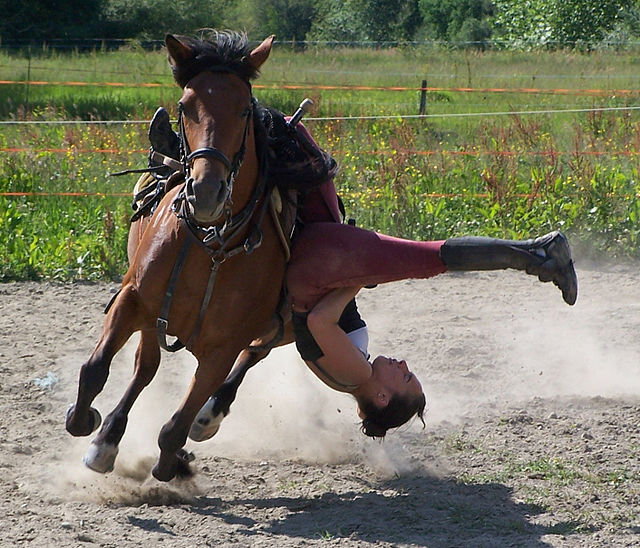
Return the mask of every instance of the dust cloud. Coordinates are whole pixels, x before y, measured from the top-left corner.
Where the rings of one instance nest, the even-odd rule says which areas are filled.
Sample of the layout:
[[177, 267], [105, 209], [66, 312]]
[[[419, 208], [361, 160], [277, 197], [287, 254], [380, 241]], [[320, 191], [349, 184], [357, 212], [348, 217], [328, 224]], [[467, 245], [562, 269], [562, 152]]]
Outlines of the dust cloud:
[[[638, 286], [632, 278], [625, 278], [618, 291], [630, 296], [613, 302], [600, 294], [598, 273], [590, 273], [590, 283], [582, 285], [577, 305], [566, 307], [555, 288], [515, 273], [484, 273], [471, 275], [475, 294], [466, 296], [466, 278], [445, 275], [434, 280], [405, 282], [363, 293], [358, 302], [371, 330], [371, 353], [405, 358], [422, 382], [428, 399], [427, 428], [423, 431], [419, 420], [400, 429], [419, 439], [428, 434], [430, 426], [443, 422], [456, 422], [478, 414], [484, 406], [502, 409], [510, 405], [526, 405], [531, 398], [582, 397], [611, 397], [640, 394], [639, 358], [637, 346], [628, 342], [636, 337], [640, 305], [634, 296]], [[188, 442], [186, 448], [196, 455], [195, 469], [203, 457], [221, 457], [239, 461], [290, 461], [313, 464], [361, 463], [383, 475], [394, 476], [411, 470], [412, 464], [397, 432], [390, 432], [383, 444], [361, 434], [354, 400], [323, 385], [305, 366], [292, 345], [277, 350], [248, 373], [232, 409], [215, 438], [201, 443]], [[142, 394], [131, 413], [126, 433], [121, 444], [114, 474], [125, 484], [137, 485], [149, 478], [150, 469], [158, 454], [157, 437], [160, 429], [180, 404], [195, 366], [195, 359], [185, 351], [172, 355], [164, 354], [157, 378]], [[131, 341], [114, 361], [110, 380], [95, 404], [104, 416], [122, 395], [132, 369], [136, 341]], [[91, 440], [83, 439], [70, 445], [71, 460], [82, 467], [81, 458]], [[398, 306], [397, 294], [412, 295], [411, 305]], [[526, 300], [519, 295], [521, 288], [527, 292]], [[130, 496], [137, 496], [136, 488], [132, 487]], [[197, 492], [197, 474], [193, 489]]]
[[[248, 373], [236, 399], [218, 434], [210, 440], [198, 443], [188, 440], [185, 448], [195, 454], [195, 477], [177, 486], [161, 487], [149, 474], [158, 454], [157, 437], [162, 426], [179, 406], [196, 366], [196, 360], [185, 351], [173, 355], [163, 354], [159, 371], [155, 379], [143, 392], [132, 409], [113, 472], [104, 476], [86, 469], [82, 463], [82, 457], [92, 438], [70, 439], [64, 466], [51, 473], [54, 489], [58, 494], [66, 493], [74, 498], [129, 504], [187, 500], [199, 493], [197, 469], [202, 457], [220, 457], [241, 461], [290, 461], [313, 464], [330, 464], [362, 462], [380, 475], [391, 477], [407, 472], [414, 467], [397, 443], [388, 439], [383, 443], [365, 437], [361, 432], [355, 401], [351, 396], [333, 391], [321, 383], [300, 360], [294, 346], [273, 350], [269, 356]], [[104, 418], [124, 392], [132, 369], [137, 341], [135, 336], [115, 358], [107, 384], [94, 403]], [[67, 387], [70, 399], [75, 386]]]

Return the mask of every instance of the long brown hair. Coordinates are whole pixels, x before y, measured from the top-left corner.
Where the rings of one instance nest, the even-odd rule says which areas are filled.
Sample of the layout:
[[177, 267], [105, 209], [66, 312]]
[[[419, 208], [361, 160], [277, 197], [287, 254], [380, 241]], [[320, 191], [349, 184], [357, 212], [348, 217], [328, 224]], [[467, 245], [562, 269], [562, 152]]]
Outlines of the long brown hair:
[[389, 429], [398, 427], [404, 424], [408, 421], [416, 414], [421, 421], [424, 429], [425, 424], [423, 416], [426, 405], [426, 398], [423, 392], [419, 397], [410, 397], [394, 395], [385, 407], [379, 407], [368, 401], [359, 403], [360, 408], [366, 418], [362, 421], [361, 430], [365, 435], [376, 438], [380, 438], [384, 437]]

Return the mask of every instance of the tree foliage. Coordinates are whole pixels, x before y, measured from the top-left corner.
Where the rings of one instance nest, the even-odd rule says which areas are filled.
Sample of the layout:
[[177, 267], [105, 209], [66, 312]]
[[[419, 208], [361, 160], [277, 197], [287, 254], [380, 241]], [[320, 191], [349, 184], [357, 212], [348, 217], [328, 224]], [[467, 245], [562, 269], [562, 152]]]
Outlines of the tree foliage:
[[508, 42], [525, 44], [533, 46], [547, 45], [558, 46], [572, 46], [578, 43], [596, 43], [615, 27], [624, 11], [632, 8], [635, 0], [600, 0], [596, 2], [580, 0], [494, 0], [496, 11], [495, 23], [501, 34]]
[[223, 21], [222, 14], [225, 3], [218, 0], [174, 0], [170, 2], [153, 0], [106, 0], [102, 16], [103, 21], [101, 37], [112, 38], [125, 38], [129, 37], [153, 39], [162, 39], [167, 32], [179, 34], [192, 34], [202, 28], [215, 28], [221, 25]]
[[3, 16], [0, 20], [0, 40], [44, 41], [59, 38], [162, 38], [166, 32], [192, 34], [203, 28], [228, 28], [244, 31], [255, 41], [273, 33], [280, 40], [304, 40], [398, 42], [413, 40], [435, 39], [460, 43], [484, 43], [491, 37], [503, 38], [510, 44], [569, 46], [611, 39], [637, 40], [640, 33], [640, 0], [189, 0], [0, 0]]
[[493, 5], [491, 0], [420, 0], [420, 8], [424, 18], [426, 37], [439, 40], [443, 40], [467, 42], [476, 42], [485, 40], [491, 36], [491, 28], [487, 20], [493, 13]]
[[401, 41], [412, 40], [422, 20], [418, 5], [418, 0], [317, 0], [317, 16], [312, 25], [309, 37], [314, 40], [343, 41]]
[[35, 0], [4, 0], [2, 4], [2, 17], [0, 17], [0, 37], [4, 40], [47, 40], [65, 38], [79, 38], [94, 37], [98, 34], [101, 15], [105, 0], [53, 0], [49, 1]]

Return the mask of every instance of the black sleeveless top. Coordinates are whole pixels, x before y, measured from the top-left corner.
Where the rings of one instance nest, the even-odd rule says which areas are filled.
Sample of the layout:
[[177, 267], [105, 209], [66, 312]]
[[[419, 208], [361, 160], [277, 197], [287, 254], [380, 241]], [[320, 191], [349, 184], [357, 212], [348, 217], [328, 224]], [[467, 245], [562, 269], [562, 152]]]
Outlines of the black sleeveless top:
[[[309, 312], [298, 312], [292, 311], [292, 322], [298, 351], [303, 360], [314, 362], [324, 355], [323, 352], [310, 332], [307, 325], [307, 319]], [[355, 299], [352, 299], [346, 306], [338, 322], [339, 326], [346, 334], [366, 326], [358, 311]]]

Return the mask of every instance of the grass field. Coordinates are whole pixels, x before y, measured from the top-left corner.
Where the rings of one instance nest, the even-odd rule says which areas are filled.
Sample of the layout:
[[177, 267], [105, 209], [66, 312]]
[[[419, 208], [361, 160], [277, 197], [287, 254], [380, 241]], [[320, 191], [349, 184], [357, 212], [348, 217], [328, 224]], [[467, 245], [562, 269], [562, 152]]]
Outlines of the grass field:
[[[640, 116], [636, 110], [614, 110], [623, 107], [640, 108], [640, 57], [630, 53], [602, 52], [583, 54], [560, 52], [466, 52], [421, 48], [308, 50], [300, 53], [277, 44], [253, 92], [261, 102], [291, 113], [306, 95], [315, 101], [314, 117], [359, 116], [390, 116], [378, 119], [308, 120], [307, 125], [322, 147], [332, 151], [342, 167], [336, 183], [350, 213], [362, 226], [409, 237], [438, 238], [469, 233], [519, 238], [562, 227], [585, 253], [638, 257], [640, 232]], [[0, 80], [20, 83], [0, 85], [0, 119], [8, 121], [131, 120], [123, 124], [0, 124], [0, 193], [96, 193], [100, 196], [0, 196], [0, 280], [49, 278], [74, 279], [119, 278], [126, 268], [125, 244], [134, 176], [113, 178], [106, 173], [145, 165], [146, 127], [135, 120], [148, 120], [159, 104], [174, 114], [180, 90], [173, 84], [164, 54], [131, 47], [116, 52], [60, 53], [55, 50], [32, 51], [30, 61], [23, 55], [0, 53]], [[427, 119], [398, 117], [418, 113], [421, 81], [427, 80]]]

